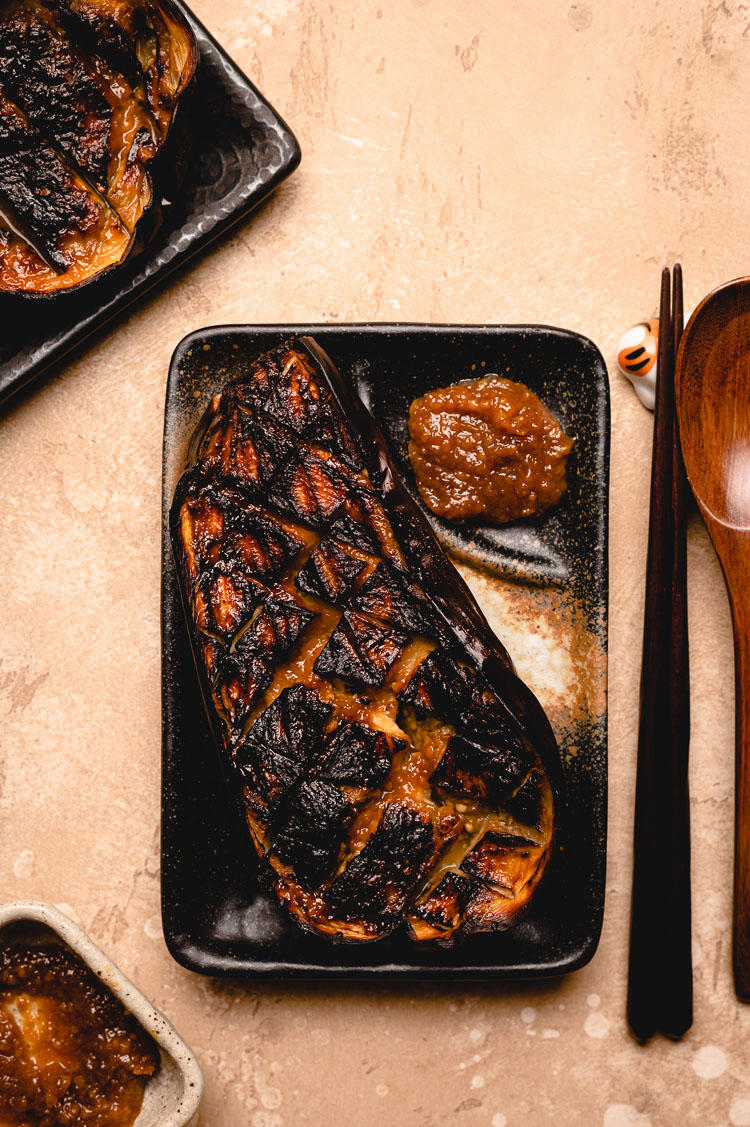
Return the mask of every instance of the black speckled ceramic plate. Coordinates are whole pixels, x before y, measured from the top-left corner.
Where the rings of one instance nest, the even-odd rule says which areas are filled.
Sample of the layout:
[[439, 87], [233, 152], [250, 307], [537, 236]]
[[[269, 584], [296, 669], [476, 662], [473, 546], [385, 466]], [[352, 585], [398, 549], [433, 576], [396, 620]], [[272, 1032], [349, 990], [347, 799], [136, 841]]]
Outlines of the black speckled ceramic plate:
[[200, 57], [194, 88], [186, 95], [190, 102], [181, 108], [189, 118], [190, 145], [187, 171], [174, 201], [162, 204], [163, 219], [158, 232], [143, 251], [118, 268], [78, 290], [48, 298], [12, 299], [12, 311], [5, 311], [6, 294], [0, 296], [0, 402], [9, 397], [141, 297], [259, 204], [300, 162], [298, 142], [281, 118], [181, 1], [175, 0], [196, 34]]
[[[536, 326], [488, 327], [391, 325], [305, 326], [234, 326], [203, 329], [182, 340], [172, 360], [167, 391], [164, 444], [162, 633], [163, 647], [162, 908], [165, 938], [172, 954], [181, 964], [202, 974], [244, 976], [529, 977], [560, 974], [583, 966], [596, 950], [603, 913], [606, 827], [606, 758], [607, 526], [609, 422], [608, 380], [602, 357], [591, 341], [571, 332]], [[260, 354], [301, 333], [314, 336], [368, 404], [413, 495], [418, 499], [407, 455], [407, 414], [411, 399], [429, 389], [491, 371], [521, 380], [537, 392], [576, 441], [568, 472], [569, 492], [558, 507], [540, 520], [494, 529], [457, 530], [431, 518], [440, 539], [452, 555], [492, 575], [522, 584], [519, 593], [556, 605], [585, 640], [577, 650], [574, 675], [594, 688], [575, 698], [599, 702], [588, 710], [563, 705], [550, 715], [562, 754], [566, 801], [558, 811], [559, 845], [526, 917], [508, 932], [468, 937], [451, 949], [427, 948], [396, 937], [372, 944], [335, 945], [301, 932], [260, 884], [256, 857], [226, 786], [200, 694], [168, 535], [168, 515], [174, 489], [185, 464], [190, 436], [211, 396]]]

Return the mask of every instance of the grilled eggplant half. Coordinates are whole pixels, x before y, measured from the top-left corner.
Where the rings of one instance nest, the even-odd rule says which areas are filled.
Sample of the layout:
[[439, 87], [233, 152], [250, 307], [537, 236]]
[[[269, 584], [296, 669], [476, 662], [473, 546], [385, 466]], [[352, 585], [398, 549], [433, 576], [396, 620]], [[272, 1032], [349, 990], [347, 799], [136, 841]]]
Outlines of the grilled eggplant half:
[[178, 102], [194, 75], [198, 50], [191, 29], [168, 0], [0, 0], [0, 291], [50, 294], [73, 288], [122, 262], [142, 238], [144, 216], [151, 208], [154, 193], [151, 170], [169, 135]]
[[279, 900], [302, 927], [332, 939], [375, 941], [404, 926], [414, 940], [450, 943], [461, 933], [506, 929], [518, 919], [542, 878], [553, 846], [557, 747], [549, 723], [404, 487], [371, 417], [314, 340], [303, 337], [264, 355], [213, 399], [191, 443], [191, 464], [178, 483], [171, 511], [171, 536], [199, 675], [223, 761], [264, 871]]

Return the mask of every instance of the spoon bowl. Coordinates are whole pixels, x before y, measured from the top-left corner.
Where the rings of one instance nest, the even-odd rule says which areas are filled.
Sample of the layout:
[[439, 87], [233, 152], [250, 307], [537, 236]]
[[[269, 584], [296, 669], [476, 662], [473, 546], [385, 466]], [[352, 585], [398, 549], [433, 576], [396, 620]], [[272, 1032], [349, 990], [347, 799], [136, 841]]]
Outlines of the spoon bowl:
[[735, 654], [735, 693], [736, 741], [734, 900], [733, 911], [733, 957], [735, 988], [738, 998], [750, 1002], [750, 277], [728, 283], [709, 294], [696, 309], [684, 331], [676, 367], [676, 404], [683, 458], [687, 475], [722, 566], [732, 613]]

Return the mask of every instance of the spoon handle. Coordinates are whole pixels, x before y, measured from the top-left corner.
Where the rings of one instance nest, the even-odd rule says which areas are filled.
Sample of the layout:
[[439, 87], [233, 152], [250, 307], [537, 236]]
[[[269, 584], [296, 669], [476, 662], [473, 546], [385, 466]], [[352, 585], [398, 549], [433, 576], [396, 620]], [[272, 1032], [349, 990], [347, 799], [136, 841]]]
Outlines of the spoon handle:
[[730, 527], [717, 521], [703, 505], [699, 504], [722, 566], [732, 614], [735, 663], [735, 823], [734, 887], [733, 908], [733, 965], [735, 992], [739, 1000], [750, 1003], [750, 531]]
[[733, 963], [736, 997], [745, 1002], [750, 1002], [750, 607], [746, 587], [741, 599], [732, 603], [735, 656], [735, 705], [736, 727], [735, 792], [735, 844], [733, 922]]

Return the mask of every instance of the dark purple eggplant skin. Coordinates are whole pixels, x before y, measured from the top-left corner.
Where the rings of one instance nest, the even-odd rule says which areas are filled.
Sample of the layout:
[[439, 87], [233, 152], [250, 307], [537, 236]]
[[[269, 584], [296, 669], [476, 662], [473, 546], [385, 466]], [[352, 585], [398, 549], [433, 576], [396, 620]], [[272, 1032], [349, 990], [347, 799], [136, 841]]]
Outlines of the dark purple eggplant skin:
[[[366, 469], [394, 529], [413, 578], [422, 585], [431, 601], [439, 640], [451, 649], [451, 639], [469, 653], [493, 692], [537, 752], [550, 782], [558, 814], [563, 809], [565, 796], [559, 748], [548, 719], [538, 700], [516, 673], [506, 649], [495, 636], [466, 584], [445, 554], [429, 522], [410, 495], [389, 454], [383, 434], [368, 409], [345, 380], [334, 363], [312, 337], [301, 336], [290, 341], [288, 346], [305, 352], [313, 364], [317, 379], [327, 388], [350, 423]], [[212, 702], [210, 687], [196, 640], [188, 594], [185, 589], [180, 558], [179, 515], [192, 475], [183, 472], [177, 485], [170, 510], [170, 537], [198, 680], [224, 776], [243, 824], [247, 816], [225, 747], [220, 721]], [[198, 448], [215, 414], [210, 404], [192, 435], [188, 444], [185, 472], [196, 465]], [[272, 890], [274, 875], [270, 867], [259, 865], [259, 876], [265, 886]], [[305, 930], [305, 924], [290, 912], [295, 924]], [[335, 943], [348, 943], [344, 937], [328, 938]]]

